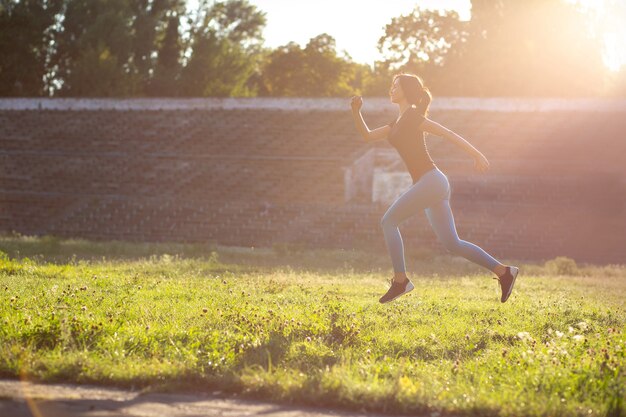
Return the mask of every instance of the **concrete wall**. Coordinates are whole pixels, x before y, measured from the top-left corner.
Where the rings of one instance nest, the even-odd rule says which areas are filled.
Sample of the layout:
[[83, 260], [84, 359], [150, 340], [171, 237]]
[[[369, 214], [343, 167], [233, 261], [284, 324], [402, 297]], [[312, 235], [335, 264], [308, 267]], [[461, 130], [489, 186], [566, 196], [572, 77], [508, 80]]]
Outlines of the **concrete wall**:
[[[349, 99], [225, 99], [4, 99], [0, 100], [0, 231], [105, 239], [203, 242], [255, 246], [295, 241], [321, 247], [386, 249], [379, 222], [390, 201], [405, 189], [383, 178], [406, 175], [401, 162], [388, 160], [395, 152], [385, 140], [366, 145], [356, 133], [349, 109]], [[427, 144], [435, 162], [449, 177], [453, 191], [451, 202], [460, 238], [474, 242], [498, 258], [543, 260], [564, 254], [580, 261], [626, 263], [626, 135], [626, 100], [584, 100], [435, 98], [429, 116], [463, 136], [488, 157], [492, 168], [485, 174], [474, 173], [471, 159], [459, 148], [439, 137], [428, 137]], [[407, 253], [426, 247], [445, 253], [421, 212], [401, 225]], [[384, 98], [366, 98], [362, 112], [371, 129], [396, 118], [398, 110]], [[392, 197], [374, 198], [387, 185]]]

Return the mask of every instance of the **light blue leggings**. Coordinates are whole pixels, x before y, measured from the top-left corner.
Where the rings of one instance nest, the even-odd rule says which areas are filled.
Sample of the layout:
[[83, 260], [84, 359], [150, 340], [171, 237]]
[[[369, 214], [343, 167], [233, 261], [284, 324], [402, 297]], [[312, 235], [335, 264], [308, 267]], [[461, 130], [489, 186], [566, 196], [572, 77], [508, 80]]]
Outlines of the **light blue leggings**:
[[451, 190], [449, 182], [445, 174], [437, 168], [433, 168], [422, 176], [417, 182], [395, 200], [382, 217], [381, 222], [387, 247], [392, 261], [394, 272], [406, 272], [403, 242], [398, 226], [411, 216], [423, 209], [438, 239], [449, 252], [463, 257], [490, 270], [500, 263], [480, 247], [470, 242], [459, 239], [449, 201]]

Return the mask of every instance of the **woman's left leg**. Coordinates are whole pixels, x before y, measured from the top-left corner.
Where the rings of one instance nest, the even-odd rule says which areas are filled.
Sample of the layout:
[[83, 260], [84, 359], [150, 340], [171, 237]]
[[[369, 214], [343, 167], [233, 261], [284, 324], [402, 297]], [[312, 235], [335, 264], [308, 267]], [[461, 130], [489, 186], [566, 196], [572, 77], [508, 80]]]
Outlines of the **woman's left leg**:
[[436, 202], [425, 210], [428, 220], [439, 240], [449, 252], [465, 257], [467, 259], [492, 271], [498, 275], [496, 271], [506, 267], [477, 245], [459, 238], [456, 229], [453, 214], [449, 203], [449, 199], [444, 199]]
[[386, 243], [392, 262], [394, 273], [398, 276], [406, 273], [406, 269], [404, 253], [404, 245], [399, 229], [399, 225], [410, 217], [432, 205], [446, 195], [448, 191], [448, 185], [443, 174], [439, 171], [434, 169], [424, 174], [422, 178], [395, 200], [382, 217], [380, 222], [383, 230]]

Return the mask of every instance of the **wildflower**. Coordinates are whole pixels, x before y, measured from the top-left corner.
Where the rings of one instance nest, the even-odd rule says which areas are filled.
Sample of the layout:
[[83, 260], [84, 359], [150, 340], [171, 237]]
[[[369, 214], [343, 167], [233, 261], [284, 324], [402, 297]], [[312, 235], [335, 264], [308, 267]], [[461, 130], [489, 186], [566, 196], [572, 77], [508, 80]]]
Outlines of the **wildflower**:
[[555, 331], [556, 336], [560, 338], [564, 335], [564, 333], [557, 330], [558, 331]]
[[572, 339], [578, 342], [582, 341], [584, 338], [584, 336], [580, 335], [577, 334], [572, 337]]
[[86, 311], [87, 309], [87, 307], [83, 305], [81, 308], [82, 311]]

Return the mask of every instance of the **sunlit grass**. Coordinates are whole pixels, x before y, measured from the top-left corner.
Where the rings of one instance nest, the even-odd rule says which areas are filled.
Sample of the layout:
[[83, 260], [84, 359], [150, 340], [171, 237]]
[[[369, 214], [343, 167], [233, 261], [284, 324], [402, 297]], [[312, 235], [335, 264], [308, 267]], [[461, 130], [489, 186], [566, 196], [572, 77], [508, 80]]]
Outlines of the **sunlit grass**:
[[218, 390], [283, 401], [388, 412], [447, 413], [459, 415], [625, 415], [626, 269], [622, 266], [584, 266], [562, 257], [542, 265], [520, 264], [522, 273], [510, 301], [501, 305], [496, 281], [485, 271], [452, 257], [410, 258], [416, 290], [391, 304], [381, 305], [376, 301], [385, 290], [390, 271], [388, 258], [354, 251], [316, 251], [286, 246], [252, 249], [194, 245], [98, 243], [47, 238], [4, 237], [0, 242], [0, 249], [7, 253], [0, 260], [0, 374], [46, 381], [70, 381], [170, 389]]

